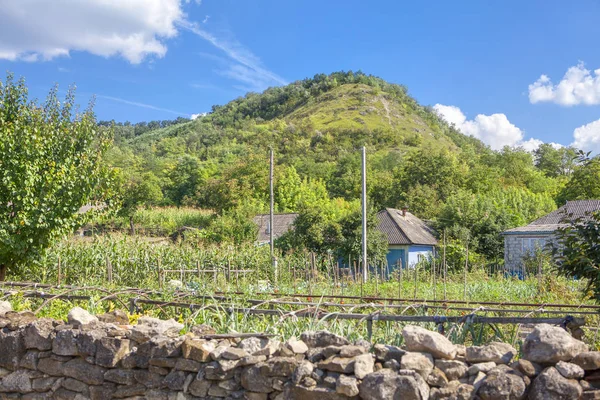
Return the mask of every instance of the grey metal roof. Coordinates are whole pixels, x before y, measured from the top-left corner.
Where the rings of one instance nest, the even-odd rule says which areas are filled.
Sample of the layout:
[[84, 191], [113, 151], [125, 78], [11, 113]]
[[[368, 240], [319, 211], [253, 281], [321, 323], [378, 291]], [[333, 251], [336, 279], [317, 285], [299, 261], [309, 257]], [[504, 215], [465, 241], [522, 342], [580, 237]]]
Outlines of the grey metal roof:
[[[287, 213], [283, 214], [274, 214], [273, 219], [273, 236], [275, 240], [293, 228], [292, 227], [294, 222], [298, 215], [297, 213]], [[253, 221], [259, 227], [257, 242], [269, 242], [270, 237], [269, 232], [269, 214], [260, 214], [254, 217]]]
[[565, 218], [571, 219], [586, 218], [592, 213], [600, 211], [600, 200], [575, 200], [573, 201], [569, 201], [564, 205], [552, 212], [532, 222], [528, 225], [511, 229], [504, 232], [503, 234], [534, 233], [551, 233], [560, 227], [565, 225]]
[[386, 235], [390, 245], [437, 245], [437, 241], [434, 235], [434, 231], [421, 220], [409, 212], [404, 215], [401, 210], [391, 208], [387, 208], [378, 213], [379, 222], [378, 229]]

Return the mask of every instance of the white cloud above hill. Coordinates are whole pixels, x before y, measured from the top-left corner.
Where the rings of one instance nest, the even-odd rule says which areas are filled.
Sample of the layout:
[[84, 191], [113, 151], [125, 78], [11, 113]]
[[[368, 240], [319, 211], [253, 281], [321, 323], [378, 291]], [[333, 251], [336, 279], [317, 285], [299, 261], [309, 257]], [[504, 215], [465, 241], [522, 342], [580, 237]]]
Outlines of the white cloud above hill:
[[595, 105], [600, 104], [600, 69], [592, 71], [586, 69], [584, 63], [580, 62], [575, 66], [569, 68], [559, 83], [553, 84], [550, 78], [546, 75], [541, 75], [539, 79], [533, 83], [529, 85], [529, 99], [531, 103], [550, 102], [565, 106], [572, 106], [581, 104], [588, 105]]

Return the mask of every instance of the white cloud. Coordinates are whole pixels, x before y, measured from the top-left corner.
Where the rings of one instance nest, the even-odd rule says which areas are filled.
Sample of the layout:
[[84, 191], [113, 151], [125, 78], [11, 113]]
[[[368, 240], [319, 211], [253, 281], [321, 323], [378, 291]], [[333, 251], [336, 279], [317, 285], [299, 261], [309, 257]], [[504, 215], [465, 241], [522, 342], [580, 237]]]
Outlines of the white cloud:
[[[258, 57], [229, 34], [229, 37], [218, 37], [200, 28], [198, 24], [187, 21], [181, 21], [179, 25], [206, 40], [226, 55], [227, 60], [217, 56], [207, 55], [224, 64], [224, 68], [217, 70], [219, 74], [243, 83], [245, 86], [234, 86], [239, 89], [250, 91], [261, 91], [270, 86], [287, 84], [286, 80], [266, 68]], [[208, 56], [203, 52], [203, 56]]]
[[478, 114], [473, 120], [468, 120], [459, 107], [437, 104], [432, 108], [446, 121], [454, 126], [464, 134], [472, 136], [481, 140], [495, 150], [499, 150], [505, 146], [519, 146], [523, 144], [523, 131], [509, 121], [505, 114], [500, 113], [489, 115]]
[[3, 1], [0, 16], [0, 58], [15, 61], [21, 60], [31, 62], [41, 60], [47, 60], [60, 56], [67, 56], [73, 51], [85, 51], [97, 55], [106, 57], [120, 55], [132, 63], [139, 63], [149, 56], [163, 57], [167, 51], [164, 41], [177, 35], [176, 23], [186, 18], [180, 0], [62, 0], [58, 1], [36, 0]]
[[569, 68], [560, 82], [555, 85], [547, 75], [541, 75], [537, 81], [529, 85], [529, 99], [531, 103], [550, 102], [566, 106], [571, 106], [580, 104], [589, 105], [593, 105], [600, 104], [600, 68], [593, 71], [586, 69], [584, 63], [580, 62], [575, 66]]
[[96, 95], [97, 98], [104, 99], [112, 101], [130, 105], [138, 107], [150, 109], [167, 113], [189, 117], [190, 114], [163, 108], [148, 104], [124, 99], [116, 97], [103, 95]]
[[573, 133], [574, 140], [572, 146], [585, 151], [591, 151], [595, 154], [600, 154], [600, 119], [587, 124], [575, 129]]
[[202, 22], [204, 24], [205, 24], [209, 21], [210, 17], [209, 15], [206, 15]]
[[544, 142], [538, 139], [531, 138], [531, 139], [524, 141], [521, 142], [519, 146], [529, 152], [533, 152], [539, 148], [539, 146], [543, 144]]
[[206, 116], [209, 113], [203, 112], [205, 113], [191, 114], [190, 118], [192, 119], [190, 120], [196, 120], [197, 118]]

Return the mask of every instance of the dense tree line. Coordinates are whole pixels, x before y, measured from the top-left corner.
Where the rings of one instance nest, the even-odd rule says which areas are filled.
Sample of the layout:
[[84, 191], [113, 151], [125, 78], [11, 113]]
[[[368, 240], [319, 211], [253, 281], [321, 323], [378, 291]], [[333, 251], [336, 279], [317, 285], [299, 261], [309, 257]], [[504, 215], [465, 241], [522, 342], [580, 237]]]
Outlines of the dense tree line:
[[[577, 149], [542, 144], [533, 154], [517, 147], [493, 151], [475, 138], [463, 135], [447, 124], [430, 108], [419, 105], [408, 93], [406, 88], [360, 72], [339, 72], [328, 75], [321, 74], [283, 87], [269, 88], [263, 94], [250, 93], [223, 106], [215, 106], [208, 116], [194, 121], [176, 120], [159, 129], [148, 129], [149, 123], [138, 128], [147, 130], [137, 135], [135, 126], [114, 124], [116, 128], [126, 129], [109, 153], [107, 161], [123, 173], [128, 193], [138, 197], [127, 202], [134, 208], [141, 205], [182, 205], [214, 209], [218, 215], [210, 235], [215, 240], [251, 240], [254, 233], [247, 223], [252, 214], [268, 210], [268, 148], [273, 147], [276, 154], [276, 210], [282, 212], [301, 211], [296, 238], [287, 238], [281, 246], [302, 246], [318, 251], [352, 248], [352, 215], [357, 212], [360, 192], [360, 146], [368, 148], [368, 190], [373, 212], [385, 207], [408, 207], [414, 214], [429, 221], [462, 247], [468, 239], [472, 250], [491, 262], [502, 258], [502, 230], [528, 223], [570, 199], [600, 197], [600, 163], [577, 161]], [[335, 119], [340, 112], [357, 123], [349, 125]]]

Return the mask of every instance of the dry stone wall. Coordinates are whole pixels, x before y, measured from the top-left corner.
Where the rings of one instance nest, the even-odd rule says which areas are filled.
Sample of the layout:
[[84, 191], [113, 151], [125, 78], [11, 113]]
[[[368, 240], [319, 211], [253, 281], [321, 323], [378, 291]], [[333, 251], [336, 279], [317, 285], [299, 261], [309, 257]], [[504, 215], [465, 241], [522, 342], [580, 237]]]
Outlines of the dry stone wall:
[[562, 328], [539, 324], [525, 340], [520, 358], [515, 361], [517, 350], [504, 342], [466, 348], [452, 343], [442, 335], [416, 326], [407, 326], [402, 333], [405, 344], [403, 348], [382, 344], [372, 345], [365, 341], [350, 343], [347, 339], [325, 331], [309, 332], [283, 342], [264, 337], [218, 337], [206, 326], [195, 327], [186, 335], [179, 334], [183, 326], [173, 320], [166, 321], [144, 317], [131, 327], [125, 313], [115, 312], [96, 317], [79, 308], [70, 311], [67, 323], [46, 319], [38, 319], [30, 312], [14, 312], [0, 303], [0, 398], [47, 399], [235, 399], [262, 400], [272, 399], [325, 400], [361, 399], [370, 400], [399, 399], [415, 400], [434, 399], [600, 399], [600, 352], [590, 351], [584, 343], [574, 339]]

